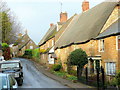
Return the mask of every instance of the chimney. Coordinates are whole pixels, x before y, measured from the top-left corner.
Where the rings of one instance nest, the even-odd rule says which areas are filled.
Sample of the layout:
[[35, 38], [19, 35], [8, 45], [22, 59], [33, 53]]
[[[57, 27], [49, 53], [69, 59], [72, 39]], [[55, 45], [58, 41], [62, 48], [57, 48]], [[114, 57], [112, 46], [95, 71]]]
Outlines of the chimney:
[[28, 30], [25, 30], [25, 34], [28, 34]]
[[60, 14], [60, 22], [66, 22], [67, 20], [67, 13], [65, 12], [63, 13], [62, 11]]
[[89, 8], [89, 1], [85, 0], [82, 2], [82, 8], [83, 12], [88, 10]]
[[50, 26], [51, 27], [55, 24], [51, 23]]

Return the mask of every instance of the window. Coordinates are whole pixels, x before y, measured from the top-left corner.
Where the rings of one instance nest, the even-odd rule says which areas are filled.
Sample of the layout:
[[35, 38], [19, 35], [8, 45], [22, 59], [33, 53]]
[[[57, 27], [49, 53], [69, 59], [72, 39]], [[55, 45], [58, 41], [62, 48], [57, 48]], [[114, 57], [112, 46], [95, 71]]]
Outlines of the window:
[[54, 44], [54, 40], [52, 40], [52, 47]]
[[33, 49], [33, 46], [30, 46], [30, 49]]
[[25, 40], [22, 40], [22, 42], [25, 42]]
[[60, 49], [58, 49], [58, 53], [60, 53]]
[[116, 39], [116, 49], [119, 50], [120, 50], [120, 36], [117, 36]]
[[104, 52], [104, 40], [102, 39], [100, 40], [99, 41], [99, 52]]
[[115, 75], [116, 71], [116, 63], [114, 62], [107, 62], [106, 65], [106, 74], [109, 75]]

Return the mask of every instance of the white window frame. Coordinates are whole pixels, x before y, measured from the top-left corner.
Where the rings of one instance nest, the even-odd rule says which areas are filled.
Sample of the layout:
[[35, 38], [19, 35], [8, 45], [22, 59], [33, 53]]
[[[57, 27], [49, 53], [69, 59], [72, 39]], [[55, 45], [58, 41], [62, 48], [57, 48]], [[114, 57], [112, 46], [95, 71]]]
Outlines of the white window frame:
[[[99, 47], [98, 45], [99, 48], [99, 52], [104, 52], [105, 49], [105, 41], [106, 40], [103, 39], [99, 40], [99, 44], [98, 43]], [[101, 48], [101, 47], [100, 43], [101, 45], [101, 40], [104, 41], [104, 43], [102, 42], [103, 45], [102, 48], [104, 48], [104, 50], [100, 50]]]
[[54, 44], [54, 40], [52, 40], [52, 47]]
[[[115, 75], [116, 73], [116, 63], [114, 62], [106, 62], [105, 65], [106, 75]], [[111, 68], [112, 68], [112, 69], [111, 70]], [[112, 72], [112, 73], [111, 74], [111, 72]]]
[[120, 35], [118, 36], [116, 36], [116, 50], [120, 50], [118, 47], [118, 39], [120, 39]]
[[33, 49], [33, 46], [31, 44], [30, 49]]
[[60, 49], [58, 49], [58, 53], [60, 53]]

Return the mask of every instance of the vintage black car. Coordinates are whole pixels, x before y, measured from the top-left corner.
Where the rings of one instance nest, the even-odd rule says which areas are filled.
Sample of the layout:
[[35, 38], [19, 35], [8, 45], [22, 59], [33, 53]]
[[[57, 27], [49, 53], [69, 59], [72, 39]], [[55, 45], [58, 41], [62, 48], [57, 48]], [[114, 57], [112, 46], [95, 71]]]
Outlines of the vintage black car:
[[23, 69], [22, 71], [23, 68], [20, 60], [10, 60], [8, 61], [1, 61], [0, 64], [0, 69], [2, 70], [0, 70], [2, 73], [6, 73], [10, 74], [16, 79], [19, 86], [21, 86], [23, 83]]

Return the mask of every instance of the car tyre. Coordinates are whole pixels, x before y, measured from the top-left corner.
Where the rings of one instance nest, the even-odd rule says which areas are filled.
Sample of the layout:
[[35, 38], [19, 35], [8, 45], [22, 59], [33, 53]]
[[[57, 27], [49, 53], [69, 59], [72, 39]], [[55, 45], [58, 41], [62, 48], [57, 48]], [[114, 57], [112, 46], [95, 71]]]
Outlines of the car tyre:
[[22, 86], [23, 82], [23, 79], [20, 79], [18, 83], [19, 86]]

